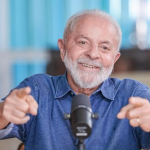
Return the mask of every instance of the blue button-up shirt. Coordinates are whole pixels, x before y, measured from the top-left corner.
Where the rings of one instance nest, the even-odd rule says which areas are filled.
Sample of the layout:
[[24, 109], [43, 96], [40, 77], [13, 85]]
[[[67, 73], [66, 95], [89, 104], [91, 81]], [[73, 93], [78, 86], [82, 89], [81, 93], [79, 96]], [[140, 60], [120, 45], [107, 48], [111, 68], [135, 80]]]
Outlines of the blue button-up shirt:
[[[71, 107], [71, 103], [72, 99], [76, 94], [70, 87], [67, 81], [66, 75], [58, 76], [51, 76], [42, 74], [38, 74], [28, 78], [23, 81], [17, 88], [21, 88], [27, 86], [31, 87], [32, 91], [31, 94], [37, 101], [39, 105], [38, 112], [37, 116], [33, 116], [29, 114], [31, 118], [29, 122], [25, 124], [21, 125], [17, 125], [11, 124], [5, 129], [0, 132], [1, 139], [13, 137], [17, 137], [25, 143], [25, 150], [74, 150], [78, 149], [76, 145], [78, 141], [73, 137], [71, 130], [71, 126], [69, 120], [64, 120], [64, 113], [70, 113]], [[142, 148], [150, 148], [150, 133], [143, 132], [140, 127], [134, 127], [130, 126], [128, 119], [117, 119], [117, 114], [123, 106], [128, 105], [128, 99], [132, 96], [137, 96], [145, 98], [150, 100], [150, 91], [147, 86], [143, 84], [133, 80], [127, 79], [121, 80], [113, 78], [109, 78], [104, 82], [101, 85], [90, 97], [91, 104], [93, 112], [99, 114], [99, 120], [93, 120], [93, 124], [92, 133], [90, 137], [85, 140], [85, 149], [88, 150], [138, 150]]]

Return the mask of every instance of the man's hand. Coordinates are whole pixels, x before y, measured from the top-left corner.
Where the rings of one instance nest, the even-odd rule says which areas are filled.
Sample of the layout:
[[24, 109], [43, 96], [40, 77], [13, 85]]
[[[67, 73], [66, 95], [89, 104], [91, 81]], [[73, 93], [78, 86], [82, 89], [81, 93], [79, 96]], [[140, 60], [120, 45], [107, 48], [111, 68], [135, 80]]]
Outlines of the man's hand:
[[17, 124], [23, 124], [29, 121], [30, 117], [25, 114], [29, 113], [33, 115], [36, 115], [37, 113], [38, 105], [35, 99], [30, 95], [31, 89], [29, 87], [25, 87], [25, 88], [13, 90], [7, 97], [4, 102], [2, 102], [0, 109], [0, 116], [5, 119], [9, 122]]
[[117, 117], [120, 119], [128, 118], [130, 122], [130, 125], [134, 127], [140, 126], [144, 131], [149, 132], [150, 130], [150, 104], [148, 100], [146, 99], [145, 99], [138, 97], [131, 97], [129, 100], [129, 104], [122, 108], [120, 112], [118, 113]]

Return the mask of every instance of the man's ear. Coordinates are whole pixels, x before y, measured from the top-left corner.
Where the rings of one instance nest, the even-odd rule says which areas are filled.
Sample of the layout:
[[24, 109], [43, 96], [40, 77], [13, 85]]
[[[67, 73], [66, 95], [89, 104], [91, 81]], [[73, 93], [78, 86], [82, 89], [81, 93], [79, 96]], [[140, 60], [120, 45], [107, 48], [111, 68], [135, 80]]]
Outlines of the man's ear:
[[114, 62], [115, 64], [116, 62], [119, 58], [120, 58], [121, 54], [122, 53], [118, 52], [115, 57]]
[[60, 56], [63, 62], [65, 55], [66, 51], [65, 50], [65, 45], [63, 39], [58, 39], [58, 45], [60, 52]]

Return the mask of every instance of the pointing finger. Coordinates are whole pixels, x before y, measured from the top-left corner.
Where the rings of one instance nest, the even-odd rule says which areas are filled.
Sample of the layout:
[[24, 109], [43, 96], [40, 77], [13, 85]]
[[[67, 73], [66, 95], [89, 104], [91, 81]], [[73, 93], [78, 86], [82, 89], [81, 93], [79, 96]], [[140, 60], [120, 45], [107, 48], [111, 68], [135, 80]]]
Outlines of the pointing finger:
[[123, 119], [123, 118], [127, 117], [127, 114], [129, 110], [133, 108], [133, 105], [129, 104], [125, 106], [124, 106], [117, 115], [118, 120], [119, 119]]
[[145, 99], [137, 97], [132, 97], [129, 99], [129, 103], [133, 105], [134, 107], [138, 107], [142, 106], [146, 104], [149, 104], [149, 101]]
[[25, 98], [23, 97], [27, 95], [31, 92], [31, 88], [29, 87], [24, 87], [26, 88], [19, 89], [17, 92], [17, 97], [20, 98]]
[[29, 94], [26, 98], [27, 103], [28, 101], [29, 107], [29, 113], [31, 113], [33, 115], [37, 115], [38, 104], [37, 103], [35, 99], [30, 95]]

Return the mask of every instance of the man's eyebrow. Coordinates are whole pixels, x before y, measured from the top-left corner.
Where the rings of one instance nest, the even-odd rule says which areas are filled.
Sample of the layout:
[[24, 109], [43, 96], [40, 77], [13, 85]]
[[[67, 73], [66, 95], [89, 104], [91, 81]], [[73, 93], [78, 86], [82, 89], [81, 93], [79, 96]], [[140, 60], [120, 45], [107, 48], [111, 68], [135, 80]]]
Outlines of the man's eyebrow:
[[106, 44], [111, 45], [113, 44], [109, 41], [101, 41], [100, 44]]
[[78, 38], [84, 38], [88, 40], [90, 40], [90, 38], [82, 34], [77, 37]]

